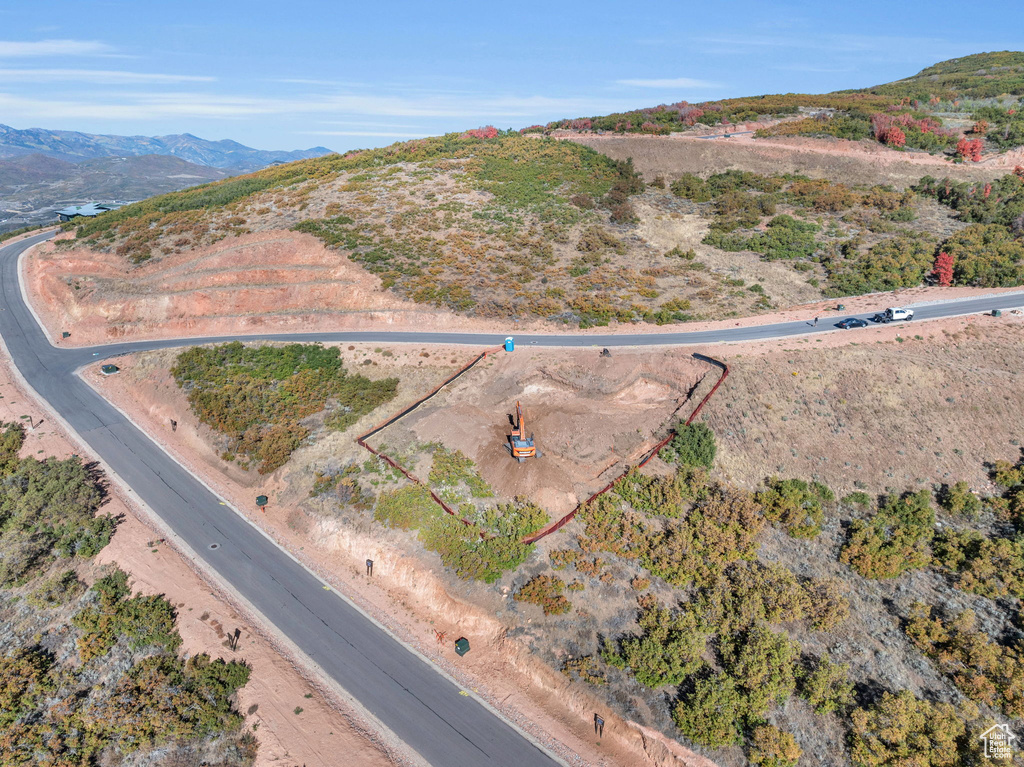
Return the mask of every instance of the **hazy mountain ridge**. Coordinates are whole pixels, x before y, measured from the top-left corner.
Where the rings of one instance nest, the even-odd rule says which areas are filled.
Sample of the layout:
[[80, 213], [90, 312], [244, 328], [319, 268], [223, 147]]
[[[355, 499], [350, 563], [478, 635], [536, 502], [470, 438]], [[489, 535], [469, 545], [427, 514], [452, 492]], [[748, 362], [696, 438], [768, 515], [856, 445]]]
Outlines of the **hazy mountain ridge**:
[[229, 177], [232, 172], [196, 164], [173, 156], [155, 155], [89, 158], [76, 163], [37, 153], [6, 159], [0, 159], [0, 232], [16, 229], [28, 225], [56, 220], [52, 211], [67, 204], [93, 201], [138, 200]]
[[229, 169], [235, 173], [253, 171], [273, 163], [288, 162], [331, 154], [332, 150], [319, 146], [304, 150], [282, 151], [253, 149], [233, 140], [212, 141], [189, 134], [181, 134], [151, 137], [143, 136], [123, 136], [37, 128], [19, 129], [0, 124], [0, 157], [15, 157], [38, 153], [55, 159], [73, 162], [100, 157], [119, 156], [165, 155], [178, 157], [188, 162], [215, 168]]

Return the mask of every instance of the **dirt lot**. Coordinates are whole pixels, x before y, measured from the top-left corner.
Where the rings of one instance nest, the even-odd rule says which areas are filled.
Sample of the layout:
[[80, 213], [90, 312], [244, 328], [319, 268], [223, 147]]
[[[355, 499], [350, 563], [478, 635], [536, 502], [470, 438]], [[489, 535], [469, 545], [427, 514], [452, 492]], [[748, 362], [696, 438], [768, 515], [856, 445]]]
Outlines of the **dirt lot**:
[[[409, 417], [374, 438], [405, 451], [412, 443], [440, 442], [450, 449], [458, 449], [476, 462], [483, 477], [502, 498], [527, 497], [544, 507], [555, 520], [623, 471], [623, 466], [635, 465], [649, 450], [674, 413], [688, 401], [687, 395], [712, 368], [693, 359], [689, 351], [667, 350], [655, 356], [630, 350], [602, 358], [597, 350], [501, 354], [488, 359]], [[521, 465], [511, 460], [505, 447], [509, 426], [508, 414], [514, 413], [517, 400], [525, 406], [528, 433], [534, 433], [543, 459]], [[424, 459], [416, 472], [426, 477], [430, 459]]]
[[[563, 755], [573, 765], [711, 765], [661, 733], [621, 719], [587, 689], [573, 683], [531, 654], [530, 642], [510, 637], [510, 629], [521, 629], [521, 614], [508, 606], [514, 573], [492, 586], [458, 580], [409, 533], [382, 528], [367, 515], [309, 496], [313, 472], [368, 459], [368, 454], [353, 443], [353, 436], [411, 402], [472, 357], [464, 350], [432, 349], [427, 358], [411, 347], [343, 346], [345, 364], [373, 377], [399, 375], [401, 382], [396, 400], [364, 418], [346, 433], [320, 433], [314, 444], [297, 451], [289, 465], [264, 478], [218, 459], [217, 438], [195, 420], [167, 370], [173, 353], [159, 352], [124, 358], [120, 375], [107, 378], [87, 369], [85, 377], [188, 466], [318, 572], [400, 636], [501, 709], [510, 718]], [[393, 434], [390, 429], [379, 438], [398, 448], [399, 429], [417, 443], [442, 436], [449, 447], [485, 445], [491, 431], [497, 441], [492, 457], [504, 456], [502, 466], [513, 462], [501, 448], [507, 404], [514, 403], [516, 382], [535, 387], [529, 406], [541, 410], [545, 402], [564, 409], [564, 422], [558, 425], [553, 414], [537, 419], [534, 428], [543, 451], [549, 443], [552, 468], [530, 476], [552, 483], [569, 474], [576, 488], [591, 488], [605, 458], [611, 462], [637, 451], [640, 438], [630, 420], [640, 407], [643, 429], [655, 428], [681, 404], [673, 385], [691, 386], [707, 367], [694, 365], [686, 351], [652, 358], [649, 352], [600, 359], [596, 350], [561, 356], [521, 353], [495, 356], [494, 361], [414, 415]], [[434, 629], [471, 637], [473, 652], [457, 663], [451, 647], [436, 643]], [[470, 398], [458, 428], [452, 428], [448, 409], [461, 395]], [[595, 710], [609, 722], [603, 741], [594, 742], [590, 722]], [[272, 499], [265, 515], [251, 508], [252, 492], [257, 486]], [[572, 443], [567, 449], [545, 441], [545, 420]], [[575, 494], [551, 486], [535, 490], [568, 506]], [[503, 481], [500, 468], [484, 455], [484, 478]], [[598, 410], [593, 414], [570, 406], [579, 395]], [[572, 456], [590, 456], [583, 472], [572, 472]], [[374, 579], [366, 579], [362, 563], [367, 556], [375, 560]], [[592, 431], [609, 418], [619, 420], [601, 436]], [[605, 363], [608, 381], [594, 374]], [[171, 416], [179, 422], [173, 433], [167, 425]], [[468, 426], [475, 417], [480, 427]]]
[[618, 136], [583, 134], [571, 134], [559, 137], [586, 145], [615, 159], [632, 158], [635, 167], [649, 181], [660, 175], [669, 181], [687, 172], [703, 175], [737, 169], [769, 175], [790, 173], [854, 184], [873, 184], [887, 183], [902, 187], [915, 183], [924, 175], [953, 178], [959, 180], [990, 180], [1006, 174], [1022, 161], [1021, 152], [1016, 151], [982, 163], [961, 165], [924, 153], [902, 152], [862, 142], [805, 138], [756, 139], [749, 135], [717, 139], [704, 139], [676, 134], [668, 137]]
[[971, 316], [935, 322], [901, 324], [832, 333], [826, 337], [760, 345], [736, 345], [721, 353], [733, 370], [706, 417], [719, 439], [719, 468], [737, 484], [754, 488], [769, 475], [819, 479], [844, 494], [860, 488], [875, 493], [966, 481], [975, 491], [993, 492], [981, 462], [999, 459], [1016, 460], [1024, 426], [1024, 388], [1020, 385], [1024, 364], [1024, 315], [1007, 313], [1001, 318]]
[[[115, 485], [103, 512], [123, 518], [111, 543], [96, 557], [95, 564], [115, 563], [129, 574], [135, 591], [163, 594], [177, 608], [177, 627], [184, 641], [180, 652], [189, 655], [205, 652], [215, 658], [244, 659], [253, 669], [248, 684], [239, 692], [237, 706], [260, 742], [256, 765], [299, 765], [335, 767], [335, 753], [352, 754], [353, 763], [375, 767], [408, 763], [401, 754], [386, 746], [348, 707], [303, 678], [288, 658], [277, 652], [268, 640], [254, 631], [254, 625], [196, 575], [183, 558], [167, 545], [153, 543], [163, 536], [147, 525], [145, 514], [124, 500]], [[72, 453], [89, 454], [65, 433], [48, 411], [44, 410], [20, 387], [4, 350], [0, 352], [0, 421], [33, 424], [26, 436], [23, 456], [68, 458]], [[225, 646], [227, 634], [237, 628], [241, 630], [237, 654]], [[301, 715], [293, 713], [297, 705], [303, 708]]]

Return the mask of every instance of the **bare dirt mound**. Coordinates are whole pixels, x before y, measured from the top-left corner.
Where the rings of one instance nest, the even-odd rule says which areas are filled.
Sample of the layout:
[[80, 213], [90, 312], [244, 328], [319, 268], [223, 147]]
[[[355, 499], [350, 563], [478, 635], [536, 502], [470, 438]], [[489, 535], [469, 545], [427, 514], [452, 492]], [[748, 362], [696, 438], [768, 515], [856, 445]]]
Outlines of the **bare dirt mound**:
[[736, 169], [768, 175], [790, 173], [854, 184], [891, 184], [902, 187], [915, 183], [925, 174], [962, 180], [990, 180], [1004, 175], [1014, 167], [1010, 159], [998, 164], [994, 160], [976, 165], [955, 165], [943, 159], [920, 153], [902, 153], [884, 147], [843, 140], [828, 141], [819, 139], [754, 139], [749, 136], [713, 139], [677, 136], [668, 137], [606, 136], [575, 134], [562, 137], [588, 146], [616, 160], [632, 159], [635, 167], [649, 182], [659, 175], [671, 179], [687, 172], [704, 175]]
[[[482, 475], [500, 497], [524, 496], [544, 506], [554, 519], [570, 511], [583, 497], [599, 489], [628, 465], [635, 465], [655, 443], [651, 435], [662, 433], [678, 409], [685, 411], [689, 393], [710, 368], [692, 358], [691, 353], [676, 350], [641, 353], [618, 353], [602, 358], [597, 350], [549, 353], [541, 352], [504, 354], [466, 374], [444, 392], [380, 437], [390, 445], [439, 442], [474, 459]], [[525, 408], [528, 433], [533, 433], [542, 456], [519, 465], [506, 450], [511, 415], [519, 400]]]

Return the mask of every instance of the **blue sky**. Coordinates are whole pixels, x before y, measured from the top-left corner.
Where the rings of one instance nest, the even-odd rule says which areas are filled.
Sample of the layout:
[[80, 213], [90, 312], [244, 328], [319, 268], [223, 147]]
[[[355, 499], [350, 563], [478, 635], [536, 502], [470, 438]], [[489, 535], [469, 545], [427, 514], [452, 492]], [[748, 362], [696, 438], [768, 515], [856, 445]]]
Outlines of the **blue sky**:
[[292, 149], [323, 145], [340, 151], [490, 124], [516, 128], [563, 117], [587, 116], [681, 100], [692, 101], [780, 92], [822, 92], [874, 84], [908, 76], [937, 61], [983, 51], [1024, 49], [1024, 13], [1018, 0], [989, 0], [979, 14], [960, 2], [750, 2], [512, 2], [258, 2], [176, 0], [172, 3], [50, 0], [44, 7], [31, 3], [4, 3], [0, 10], [0, 122], [18, 128], [32, 127], [136, 135], [190, 133], [209, 139], [231, 138], [261, 149]]

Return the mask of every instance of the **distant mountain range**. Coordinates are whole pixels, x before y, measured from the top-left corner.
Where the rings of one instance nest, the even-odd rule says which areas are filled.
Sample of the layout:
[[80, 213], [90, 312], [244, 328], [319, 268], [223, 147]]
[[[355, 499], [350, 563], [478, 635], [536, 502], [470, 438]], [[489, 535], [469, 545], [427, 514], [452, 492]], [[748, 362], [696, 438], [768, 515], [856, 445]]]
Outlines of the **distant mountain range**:
[[105, 135], [33, 128], [21, 130], [0, 124], [0, 232], [55, 220], [53, 209], [75, 203], [137, 200], [261, 169], [269, 165], [322, 156], [333, 151], [323, 147], [292, 151], [270, 151], [253, 149], [232, 140], [210, 141], [188, 134], [154, 137]]
[[288, 162], [331, 154], [331, 150], [321, 146], [305, 150], [285, 151], [257, 150], [231, 140], [210, 141], [188, 134], [151, 137], [107, 135], [35, 128], [21, 130], [0, 124], [0, 158], [10, 158], [34, 154], [74, 163], [87, 159], [116, 156], [127, 157], [150, 155], [162, 155], [173, 156], [198, 165], [229, 170], [231, 175], [257, 170], [273, 163]]

